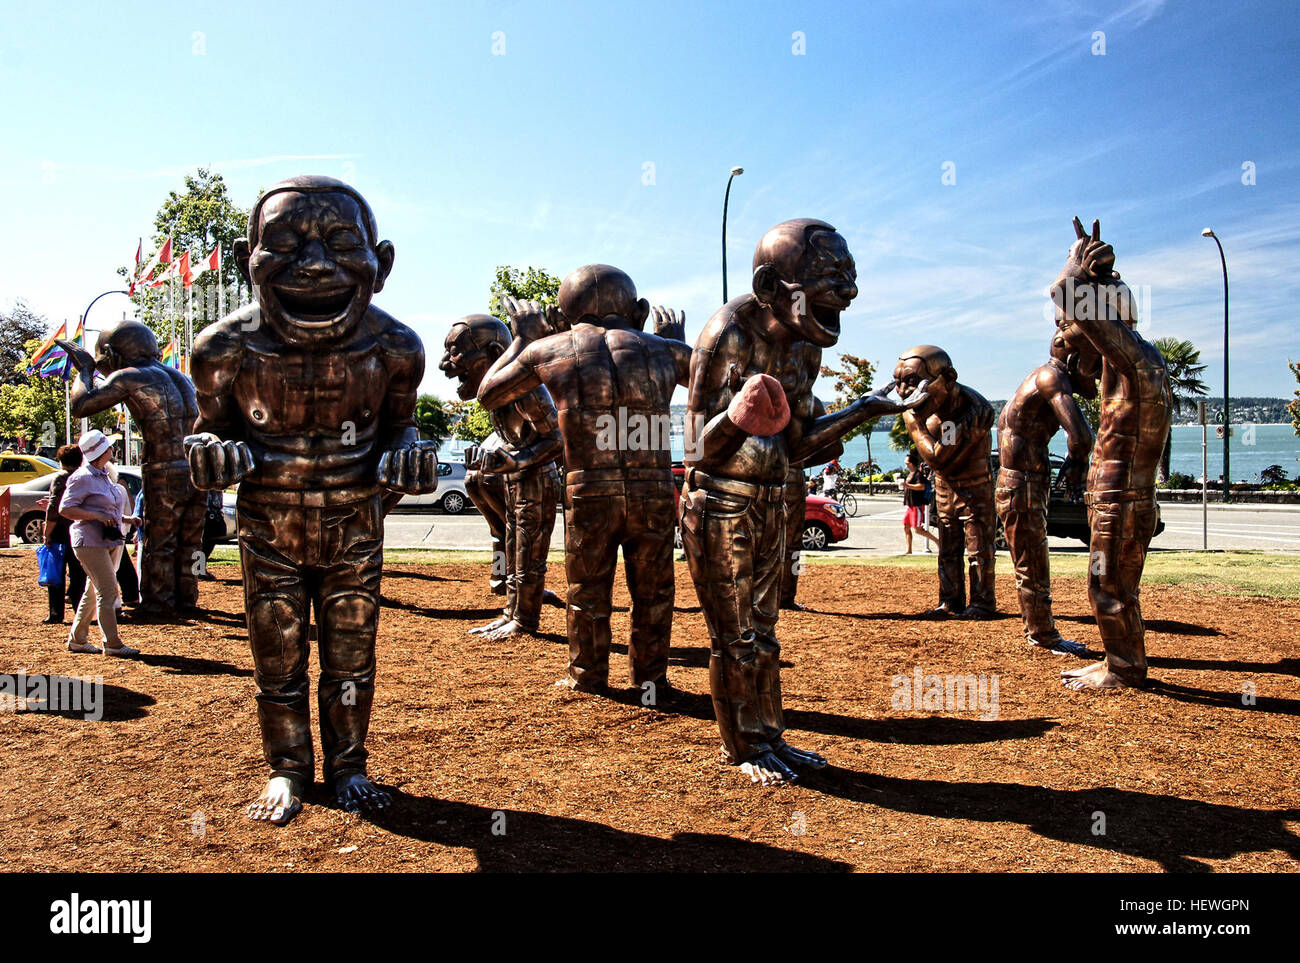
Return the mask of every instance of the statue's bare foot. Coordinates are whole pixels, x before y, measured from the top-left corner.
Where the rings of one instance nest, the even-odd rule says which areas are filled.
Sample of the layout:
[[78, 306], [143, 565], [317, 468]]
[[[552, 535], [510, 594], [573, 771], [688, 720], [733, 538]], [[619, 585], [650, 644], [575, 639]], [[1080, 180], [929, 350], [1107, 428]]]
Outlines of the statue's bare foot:
[[941, 604], [931, 609], [927, 610], [923, 613], [924, 616], [934, 618], [941, 618], [960, 617], [961, 613], [955, 611], [945, 604]]
[[269, 780], [263, 795], [246, 807], [246, 816], [251, 820], [269, 822], [276, 825], [286, 825], [301, 811], [302, 805], [299, 792], [293, 780], [285, 776], [274, 776]]
[[980, 606], [970, 606], [962, 613], [961, 618], [968, 620], [977, 621], [991, 620], [997, 617], [997, 612]]
[[495, 631], [511, 621], [507, 615], [503, 615], [489, 623], [468, 630], [468, 634], [487, 634]]
[[335, 782], [336, 799], [341, 807], [347, 812], [358, 813], [384, 809], [392, 803], [391, 794], [377, 786], [363, 773], [349, 773], [337, 778]]
[[516, 620], [512, 619], [485, 634], [487, 639], [495, 641], [518, 635], [531, 635], [536, 632], [536, 628], [530, 629], [525, 627]]
[[828, 764], [825, 758], [815, 753], [797, 749], [786, 742], [782, 739], [775, 742], [772, 750], [785, 762], [792, 767], [818, 769], [825, 768]]
[[780, 605], [780, 609], [790, 611], [809, 611], [804, 605], [792, 600], [793, 601], [783, 602]]
[[591, 694], [604, 694], [607, 690], [607, 683], [603, 682], [595, 684], [580, 682], [569, 674], [554, 683], [554, 687], [568, 689], [573, 691]]
[[742, 763], [739, 768], [750, 777], [752, 782], [760, 783], [765, 786], [772, 786], [797, 782], [799, 778], [798, 773], [788, 765], [771, 750], [765, 750], [749, 760]]
[[1132, 683], [1126, 681], [1111, 671], [1106, 661], [1102, 661], [1084, 668], [1062, 672], [1062, 682], [1069, 688], [1077, 691], [1110, 690], [1126, 687], [1132, 687]]
[[543, 594], [543, 604], [553, 607], [563, 609], [566, 607], [565, 601], [551, 590], [545, 590]]

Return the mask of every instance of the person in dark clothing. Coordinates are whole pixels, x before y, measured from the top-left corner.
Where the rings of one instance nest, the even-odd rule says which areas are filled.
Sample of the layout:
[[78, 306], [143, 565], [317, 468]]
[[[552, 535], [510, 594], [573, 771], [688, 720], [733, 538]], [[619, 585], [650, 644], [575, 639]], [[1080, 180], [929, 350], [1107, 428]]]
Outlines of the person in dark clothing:
[[912, 554], [913, 532], [937, 544], [938, 540], [924, 525], [924, 514], [927, 501], [927, 490], [929, 486], [921, 471], [921, 459], [914, 448], [909, 453], [906, 460], [908, 473], [902, 483], [905, 509], [903, 521], [907, 547], [906, 554]]
[[53, 478], [46, 508], [44, 541], [47, 546], [62, 545], [66, 579], [47, 587], [49, 613], [43, 624], [63, 624], [65, 611], [65, 597], [70, 601], [74, 609], [78, 606], [86, 583], [86, 573], [72, 551], [70, 535], [70, 520], [58, 513], [69, 475], [81, 466], [83, 459], [81, 449], [74, 443], [59, 448], [56, 453], [62, 469]]

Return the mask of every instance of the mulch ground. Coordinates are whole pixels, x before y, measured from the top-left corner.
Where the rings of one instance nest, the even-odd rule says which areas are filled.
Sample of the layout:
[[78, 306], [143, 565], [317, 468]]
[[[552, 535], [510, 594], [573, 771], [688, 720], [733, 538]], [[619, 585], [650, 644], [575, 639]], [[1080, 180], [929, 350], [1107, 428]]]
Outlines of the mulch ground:
[[[340, 811], [317, 785], [303, 813], [286, 829], [248, 823], [241, 810], [264, 780], [237, 566], [213, 566], [218, 580], [202, 585], [209, 617], [172, 626], [126, 625], [123, 638], [146, 652], [138, 662], [66, 653], [66, 627], [40, 625], [45, 606], [30, 553], [0, 551], [1, 672], [103, 677], [106, 709], [101, 721], [42, 711], [0, 711], [0, 842], [6, 870], [146, 871], [631, 870], [1137, 871], [1154, 870], [1294, 871], [1300, 868], [1300, 790], [1296, 785], [1300, 602], [1227, 597], [1156, 585], [1143, 590], [1153, 687], [1098, 697], [1064, 690], [1057, 676], [1079, 660], [1027, 649], [1016, 617], [971, 624], [917, 618], [935, 599], [936, 579], [888, 567], [815, 565], [806, 571], [799, 596], [810, 612], [782, 613], [783, 683], [790, 742], [824, 753], [833, 765], [796, 786], [763, 788], [721, 762], [707, 679], [707, 637], [685, 566], [680, 562], [671, 679], [683, 692], [669, 705], [647, 708], [629, 687], [604, 698], [555, 689], [567, 659], [561, 610], [545, 609], [541, 636], [491, 644], [465, 632], [497, 612], [483, 565], [395, 565], [385, 571], [378, 686], [370, 737], [371, 775], [397, 793], [395, 807], [373, 820]], [[919, 668], [923, 675], [973, 674], [998, 684], [997, 718], [980, 707], [906, 708], [893, 682]], [[1101, 653], [1082, 580], [1061, 578], [1055, 587], [1061, 627]], [[1000, 558], [999, 599], [1005, 613], [1015, 604], [1011, 578]], [[614, 638], [626, 639], [628, 597], [619, 586]], [[626, 686], [625, 648], [616, 645], [611, 679]]]

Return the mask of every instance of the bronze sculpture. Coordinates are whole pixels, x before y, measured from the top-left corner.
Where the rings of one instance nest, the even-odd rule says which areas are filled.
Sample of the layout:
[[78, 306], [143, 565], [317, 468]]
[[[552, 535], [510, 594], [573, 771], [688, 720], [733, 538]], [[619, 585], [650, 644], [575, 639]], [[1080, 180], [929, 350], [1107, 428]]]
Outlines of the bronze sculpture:
[[490, 410], [502, 407], [544, 385], [556, 402], [563, 441], [567, 615], [570, 660], [568, 674], [558, 684], [590, 693], [607, 689], [612, 585], [620, 546], [633, 603], [629, 656], [631, 682], [657, 699], [666, 692], [674, 594], [673, 559], [674, 498], [669, 431], [673, 388], [687, 381], [691, 352], [683, 340], [683, 322], [675, 312], [656, 307], [654, 335], [642, 330], [651, 309], [625, 272], [599, 263], [574, 270], [560, 284], [558, 308], [548, 309], [536, 302], [505, 299], [515, 338], [482, 381], [478, 401]]
[[[184, 373], [162, 363], [155, 335], [146, 325], [135, 321], [124, 321], [98, 336], [95, 359], [74, 343], [60, 341], [81, 374], [71, 389], [70, 410], [73, 417], [87, 417], [124, 402], [143, 438], [142, 474], [144, 490], [144, 517], [139, 614], [160, 617], [176, 611], [197, 609], [198, 577], [203, 562], [202, 536], [205, 514], [205, 499], [192, 484], [183, 444], [198, 412], [194, 385]], [[93, 383], [96, 369], [106, 377], [97, 388]]]
[[[927, 382], [929, 398], [922, 406], [903, 413], [904, 425], [920, 457], [934, 470], [938, 529], [940, 602], [929, 614], [987, 620], [996, 613], [994, 573], [996, 528], [990, 462], [990, 432], [994, 420], [993, 407], [977, 392], [957, 381], [957, 373], [947, 353], [934, 345], [919, 345], [900, 355], [894, 374], [902, 392]], [[969, 606], [962, 566], [963, 543], [968, 558], [970, 585]]]
[[1073, 220], [1076, 236], [1065, 265], [1052, 290], [1061, 336], [1072, 349], [1097, 352], [1101, 359], [1100, 399], [1101, 419], [1087, 480], [1086, 500], [1091, 531], [1089, 596], [1106, 654], [1105, 661], [1062, 673], [1064, 684], [1075, 690], [1099, 690], [1146, 684], [1147, 668], [1139, 590], [1147, 549], [1159, 517], [1154, 491], [1156, 474], [1170, 424], [1172, 405], [1168, 374], [1161, 354], [1133, 329], [1138, 320], [1131, 292], [1114, 270], [1114, 248], [1101, 240], [1099, 222], [1094, 220], [1090, 236], [1077, 217]]
[[1069, 347], [1058, 332], [1051, 341], [1050, 360], [1032, 371], [1003, 409], [998, 422], [999, 469], [994, 504], [1003, 527], [1014, 566], [1018, 600], [1027, 639], [1034, 646], [1077, 655], [1087, 652], [1084, 645], [1062, 637], [1053, 620], [1047, 533], [1048, 503], [1051, 483], [1048, 444], [1059, 427], [1066, 432], [1069, 454], [1059, 473], [1059, 481], [1072, 494], [1081, 490], [1095, 436], [1074, 395], [1095, 398], [1098, 355], [1090, 349], [1083, 353]]
[[[504, 528], [501, 541], [501, 556], [494, 555], [494, 571], [503, 562], [508, 602], [501, 617], [473, 631], [494, 638], [537, 631], [543, 598], [546, 564], [560, 491], [559, 475], [555, 462], [561, 450], [557, 411], [546, 388], [542, 385], [488, 413], [494, 427], [494, 443], [468, 449], [465, 460], [467, 471], [501, 478], [504, 483]], [[453, 323], [445, 339], [445, 352], [439, 368], [449, 377], [458, 378], [458, 395], [463, 399], [475, 398], [484, 375], [509, 346], [512, 339], [507, 327], [492, 315], [469, 315]], [[485, 483], [476, 486], [483, 494]]]
[[[799, 463], [791, 462], [787, 471], [785, 494], [785, 511], [786, 521], [785, 540], [786, 560], [781, 575], [779, 607], [786, 610], [803, 611], [804, 607], [797, 600], [799, 577], [803, 568], [802, 555], [802, 539], [808, 491], [808, 480], [804, 473], [804, 465], [829, 462], [843, 454], [843, 445], [837, 441], [823, 451], [815, 453]], [[796, 345], [795, 353], [801, 350], [817, 352], [811, 362], [819, 365], [821, 351], [812, 345]], [[826, 411], [822, 400], [813, 397], [813, 417], [821, 417]]]
[[386, 491], [419, 494], [437, 489], [437, 449], [431, 442], [419, 442], [414, 420], [416, 393], [424, 371], [423, 346], [414, 332], [370, 303], [392, 269], [394, 246], [379, 239], [374, 214], [359, 192], [332, 177], [300, 176], [275, 184], [259, 198], [250, 215], [248, 238], [233, 245], [236, 263], [258, 299], [204, 330], [196, 341], [192, 366], [200, 408], [188, 454], [194, 483], [201, 489], [223, 489], [239, 482], [237, 511], [246, 608], [264, 753], [273, 773], [264, 794], [247, 808], [248, 817], [284, 825], [300, 810], [303, 791], [315, 775], [309, 704], [308, 630], [312, 609], [316, 614], [321, 674], [318, 697], [324, 779], [348, 812], [385, 807], [391, 797], [367, 778], [365, 742], [373, 698], [383, 539], [382, 502]]
[[[862, 422], [921, 402], [923, 389], [901, 405], [886, 398], [892, 384], [829, 415], [815, 417], [812, 386], [819, 371], [821, 350], [838, 342], [841, 314], [857, 295], [855, 264], [844, 240], [828, 223], [810, 218], [780, 223], [765, 234], [754, 252], [752, 292], [729, 301], [706, 323], [692, 355], [686, 430], [686, 466], [681, 517], [683, 544], [711, 639], [710, 685], [726, 761], [739, 765], [756, 781], [768, 784], [798, 779], [798, 769], [825, 767], [823, 757], [791, 747], [784, 739], [776, 628], [787, 518], [785, 495], [787, 469], [826, 448]], [[812, 350], [794, 350], [798, 342], [807, 342]]]
[[[477, 468], [471, 469], [467, 467], [464, 482], [467, 494], [488, 525], [492, 546], [492, 563], [489, 568], [489, 587], [494, 595], [507, 595], [505, 554], [506, 510], [505, 478], [500, 473], [489, 473]], [[500, 436], [493, 432], [482, 442], [485, 447], [498, 447], [501, 443]]]

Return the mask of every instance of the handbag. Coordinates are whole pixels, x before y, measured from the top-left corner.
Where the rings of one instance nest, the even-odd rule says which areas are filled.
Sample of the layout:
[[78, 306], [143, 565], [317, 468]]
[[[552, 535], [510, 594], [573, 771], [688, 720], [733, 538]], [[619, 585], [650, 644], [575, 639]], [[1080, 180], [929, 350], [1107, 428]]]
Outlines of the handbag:
[[42, 544], [37, 549], [37, 557], [39, 569], [39, 585], [44, 586], [61, 586], [64, 582], [64, 566], [66, 546], [60, 543], [49, 545]]

